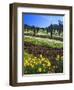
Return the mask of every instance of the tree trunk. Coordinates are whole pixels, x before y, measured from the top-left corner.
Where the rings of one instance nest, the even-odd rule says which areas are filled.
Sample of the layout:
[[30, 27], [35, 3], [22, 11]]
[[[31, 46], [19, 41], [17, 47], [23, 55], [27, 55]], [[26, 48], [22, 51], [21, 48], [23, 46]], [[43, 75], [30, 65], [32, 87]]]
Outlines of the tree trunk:
[[48, 33], [48, 28], [47, 30], [47, 35]]
[[34, 28], [34, 37], [36, 34], [36, 30]]
[[39, 31], [39, 29], [37, 29], [37, 34]]
[[52, 37], [52, 29], [50, 33], [51, 35], [51, 39]]
[[59, 33], [59, 37], [61, 32], [59, 29], [58, 35]]

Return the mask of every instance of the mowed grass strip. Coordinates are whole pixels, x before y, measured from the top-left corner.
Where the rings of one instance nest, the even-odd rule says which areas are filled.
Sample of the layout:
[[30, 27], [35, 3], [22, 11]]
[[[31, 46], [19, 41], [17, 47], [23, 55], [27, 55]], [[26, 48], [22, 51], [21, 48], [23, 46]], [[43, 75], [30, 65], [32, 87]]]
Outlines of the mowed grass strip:
[[29, 42], [35, 45], [46, 46], [44, 47], [55, 48], [63, 48], [63, 42], [58, 40], [56, 40], [45, 38], [36, 37], [32, 36], [25, 36], [24, 38], [24, 42]]

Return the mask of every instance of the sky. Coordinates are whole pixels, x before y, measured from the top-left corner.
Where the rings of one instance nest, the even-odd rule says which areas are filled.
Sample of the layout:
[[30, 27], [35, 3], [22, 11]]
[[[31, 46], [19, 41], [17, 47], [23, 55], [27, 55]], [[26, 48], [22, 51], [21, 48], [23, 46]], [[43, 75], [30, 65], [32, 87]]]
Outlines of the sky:
[[58, 24], [58, 20], [61, 20], [63, 23], [63, 16], [58, 15], [60, 16], [54, 15], [45, 15], [31, 14], [24, 14], [23, 17], [24, 21], [24, 25], [25, 24], [32, 26], [35, 25], [33, 26], [40, 27], [47, 27], [51, 25], [49, 24]]

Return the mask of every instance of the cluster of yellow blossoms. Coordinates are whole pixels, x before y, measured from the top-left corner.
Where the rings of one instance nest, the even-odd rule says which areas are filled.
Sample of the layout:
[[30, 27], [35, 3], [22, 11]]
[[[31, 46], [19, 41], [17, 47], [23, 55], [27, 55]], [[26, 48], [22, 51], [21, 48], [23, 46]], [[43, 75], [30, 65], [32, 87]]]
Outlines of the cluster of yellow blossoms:
[[[47, 58], [43, 56], [42, 55], [41, 53], [39, 57], [36, 57], [32, 54], [30, 54], [26, 52], [24, 52], [24, 74], [31, 74], [44, 73], [49, 73], [54, 72], [56, 67], [58, 68], [59, 71], [61, 67], [60, 67], [62, 65], [61, 60], [63, 60], [63, 59], [62, 55], [60, 58], [60, 55], [57, 55], [56, 59], [57, 63], [57, 66], [56, 65], [52, 65], [51, 61]], [[59, 66], [59, 65], [60, 65], [60, 66]]]
[[51, 63], [49, 59], [42, 56], [42, 55], [41, 53], [39, 57], [35, 57], [34, 55], [30, 54], [29, 54], [25, 52], [24, 54], [25, 54], [24, 60], [24, 64], [25, 70], [24, 69], [25, 73], [38, 73], [45, 72], [49, 72], [51, 68], [49, 67], [51, 67]]

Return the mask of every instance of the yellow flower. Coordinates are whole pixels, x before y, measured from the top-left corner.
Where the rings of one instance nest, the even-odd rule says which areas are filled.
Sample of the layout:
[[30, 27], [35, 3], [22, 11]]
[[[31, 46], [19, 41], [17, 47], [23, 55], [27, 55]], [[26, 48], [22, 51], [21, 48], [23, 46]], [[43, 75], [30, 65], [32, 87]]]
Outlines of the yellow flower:
[[42, 57], [42, 59], [40, 60], [44, 61], [46, 59]]
[[45, 64], [42, 65], [45, 67]]
[[25, 60], [24, 64], [28, 64], [28, 62], [29, 61]]
[[39, 65], [40, 64], [43, 62], [39, 61]]
[[26, 60], [25, 59], [24, 66], [29, 66], [31, 64]]
[[40, 54], [40, 58], [42, 58], [42, 54]]
[[60, 59], [60, 55], [57, 55], [56, 60], [59, 61]]
[[37, 57], [33, 57], [36, 59], [37, 59]]
[[31, 65], [32, 69], [34, 66], [32, 63]]
[[43, 70], [40, 68], [38, 68], [38, 71], [41, 72]]
[[47, 66], [51, 66], [51, 64], [52, 63], [48, 62]]

